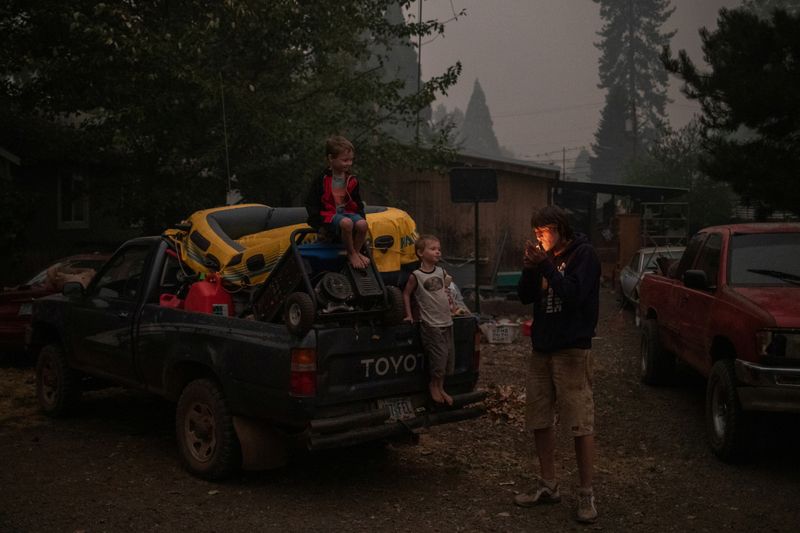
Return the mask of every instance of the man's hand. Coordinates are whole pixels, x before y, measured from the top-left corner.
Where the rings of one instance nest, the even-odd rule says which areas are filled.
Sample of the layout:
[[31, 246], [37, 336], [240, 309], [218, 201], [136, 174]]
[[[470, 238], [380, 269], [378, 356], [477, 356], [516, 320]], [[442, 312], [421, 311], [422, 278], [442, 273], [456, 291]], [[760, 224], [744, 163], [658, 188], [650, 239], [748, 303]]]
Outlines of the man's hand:
[[410, 323], [413, 323], [413, 317], [410, 315], [406, 315], [403, 320]]
[[529, 240], [526, 240], [523, 261], [524, 268], [534, 268], [547, 257], [546, 252], [538, 245]]

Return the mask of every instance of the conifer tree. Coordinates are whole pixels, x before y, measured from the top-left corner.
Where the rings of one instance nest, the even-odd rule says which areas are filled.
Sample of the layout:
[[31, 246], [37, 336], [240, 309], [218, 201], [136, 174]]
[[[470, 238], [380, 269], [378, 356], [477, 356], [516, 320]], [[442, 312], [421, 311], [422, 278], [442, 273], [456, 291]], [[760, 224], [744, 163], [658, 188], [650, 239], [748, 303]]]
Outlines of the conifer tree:
[[471, 97], [465, 114], [461, 132], [461, 138], [464, 148], [481, 156], [494, 157], [501, 156], [501, 151], [493, 129], [493, 123], [483, 90], [478, 80], [476, 79]]
[[[396, 87], [398, 95], [407, 98], [415, 94], [421, 86], [419, 75], [418, 52], [407, 37], [399, 36], [392, 39], [388, 46], [380, 46], [376, 52], [376, 57], [383, 57], [383, 81]], [[388, 114], [383, 125], [384, 131], [398, 140], [404, 142], [414, 141], [418, 133], [422, 136], [426, 136], [428, 129], [428, 124], [432, 114], [430, 106], [426, 106], [414, 117], [409, 114]], [[388, 23], [394, 26], [401, 26], [406, 24], [400, 1], [387, 5], [385, 17]]]
[[589, 181], [588, 177], [590, 160], [591, 156], [588, 150], [582, 148], [575, 160], [571, 174], [570, 179], [575, 181], [584, 182]]
[[740, 8], [732, 10], [720, 9], [716, 30], [710, 31], [704, 28], [700, 32], [704, 57], [710, 70], [700, 70], [683, 49], [675, 59], [669, 49], [664, 50], [663, 59], [668, 69], [684, 81], [683, 91], [687, 97], [699, 101], [701, 108], [700, 122], [703, 150], [699, 162], [699, 169], [714, 180], [729, 183], [735, 192], [752, 205], [761, 206], [764, 216], [772, 208], [800, 213], [800, 182], [796, 176], [800, 163], [800, 103], [793, 89], [800, 79], [800, 66], [796, 60], [800, 55], [800, 14], [791, 14], [779, 9], [766, 19], [748, 9]]
[[800, 0], [743, 0], [742, 6], [763, 18], [767, 19], [771, 17], [774, 10], [781, 9], [791, 14], [796, 14], [800, 13]]
[[598, 34], [602, 40], [596, 45], [602, 52], [599, 65], [600, 87], [607, 90], [606, 102], [593, 147], [596, 156], [591, 160], [591, 176], [594, 181], [619, 182], [625, 164], [646, 148], [666, 126], [665, 107], [668, 101], [667, 92], [668, 77], [659, 55], [675, 33], [660, 30], [675, 9], [670, 6], [670, 0], [593, 0], [599, 4], [604, 26]]

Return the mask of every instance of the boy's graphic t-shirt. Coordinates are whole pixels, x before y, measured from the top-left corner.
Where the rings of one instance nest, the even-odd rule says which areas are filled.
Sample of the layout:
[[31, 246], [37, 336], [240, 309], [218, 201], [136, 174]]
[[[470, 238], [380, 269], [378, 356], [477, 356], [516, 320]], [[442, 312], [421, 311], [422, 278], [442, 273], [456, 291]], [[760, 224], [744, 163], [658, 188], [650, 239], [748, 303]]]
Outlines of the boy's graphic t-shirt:
[[428, 272], [418, 269], [411, 274], [417, 279], [417, 287], [414, 293], [415, 299], [420, 315], [420, 319], [428, 325], [438, 327], [452, 326], [452, 318], [444, 284], [445, 273], [442, 268], [437, 266], [432, 271]]
[[[548, 282], [546, 278], [542, 277], [542, 292], [543, 298], [542, 307], [545, 314], [560, 313], [563, 311], [563, 302], [560, 296], [558, 296]], [[566, 268], [566, 264], [563, 260], [557, 267], [557, 271], [563, 275]]]
[[336, 207], [337, 213], [343, 213], [347, 201], [346, 182], [346, 178], [343, 176], [338, 176], [332, 176], [331, 188]]

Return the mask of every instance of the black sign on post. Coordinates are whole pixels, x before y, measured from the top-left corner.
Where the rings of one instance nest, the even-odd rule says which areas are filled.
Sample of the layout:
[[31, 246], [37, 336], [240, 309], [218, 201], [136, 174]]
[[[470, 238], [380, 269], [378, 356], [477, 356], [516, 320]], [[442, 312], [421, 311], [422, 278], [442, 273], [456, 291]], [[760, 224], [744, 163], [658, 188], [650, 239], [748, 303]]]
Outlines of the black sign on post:
[[479, 268], [479, 202], [496, 202], [498, 197], [496, 171], [490, 168], [468, 167], [451, 168], [450, 175], [450, 182], [451, 202], [456, 203], [474, 203], [474, 220], [475, 288], [475, 311], [480, 316], [480, 297], [478, 272]]
[[498, 198], [496, 173], [494, 169], [473, 167], [461, 167], [451, 169], [450, 174], [450, 183], [451, 201], [455, 203], [496, 202]]

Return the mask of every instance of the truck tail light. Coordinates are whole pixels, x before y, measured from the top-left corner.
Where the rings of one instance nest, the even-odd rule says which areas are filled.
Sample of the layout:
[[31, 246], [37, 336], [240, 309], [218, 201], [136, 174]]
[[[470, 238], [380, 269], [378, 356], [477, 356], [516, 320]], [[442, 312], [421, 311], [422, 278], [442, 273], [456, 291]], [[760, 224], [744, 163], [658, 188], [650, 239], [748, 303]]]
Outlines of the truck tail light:
[[474, 345], [473, 358], [472, 365], [475, 372], [479, 371], [480, 363], [480, 354], [481, 334], [480, 330], [476, 329], [474, 337]]
[[316, 383], [317, 371], [316, 360], [316, 350], [308, 348], [293, 348], [290, 353], [291, 364], [290, 371], [290, 395], [297, 397], [313, 397], [316, 393]]

